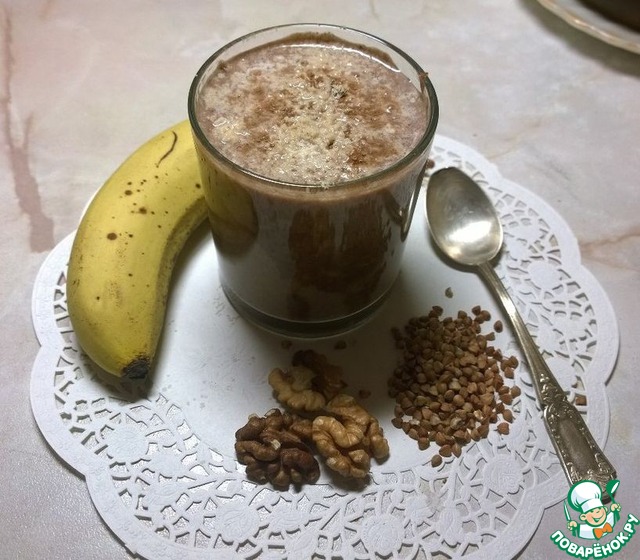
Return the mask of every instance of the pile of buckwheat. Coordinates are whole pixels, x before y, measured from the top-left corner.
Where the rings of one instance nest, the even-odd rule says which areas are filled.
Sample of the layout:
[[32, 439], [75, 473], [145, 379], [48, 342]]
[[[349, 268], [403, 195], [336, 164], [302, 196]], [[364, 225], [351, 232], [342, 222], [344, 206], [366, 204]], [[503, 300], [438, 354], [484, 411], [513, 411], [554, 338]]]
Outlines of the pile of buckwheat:
[[[457, 317], [442, 317], [443, 309], [435, 305], [427, 315], [410, 319], [403, 329], [391, 329], [397, 346], [403, 353], [403, 359], [389, 380], [389, 394], [396, 402], [392, 424], [416, 441], [422, 451], [434, 443], [440, 448], [430, 461], [434, 468], [442, 463], [443, 457], [460, 456], [464, 444], [487, 437], [491, 424], [495, 424], [499, 434], [509, 434], [509, 425], [513, 420], [513, 411], [508, 407], [521, 392], [517, 386], [507, 386], [503, 378], [513, 378], [518, 362], [515, 356], [504, 357], [501, 351], [490, 343], [495, 340], [495, 332], [482, 334], [481, 325], [491, 319], [490, 313], [479, 306], [474, 307], [471, 314], [459, 310]], [[503, 324], [496, 320], [493, 331], [500, 332]]]

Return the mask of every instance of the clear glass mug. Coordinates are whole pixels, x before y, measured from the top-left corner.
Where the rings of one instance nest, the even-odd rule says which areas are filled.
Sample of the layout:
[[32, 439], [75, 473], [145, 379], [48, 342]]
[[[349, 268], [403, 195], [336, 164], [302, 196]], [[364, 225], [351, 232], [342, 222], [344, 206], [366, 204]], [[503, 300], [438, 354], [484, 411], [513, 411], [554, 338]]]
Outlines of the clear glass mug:
[[[189, 92], [188, 111], [201, 168], [203, 184], [217, 256], [221, 284], [228, 299], [240, 314], [262, 327], [288, 336], [311, 337], [329, 336], [352, 329], [371, 317], [388, 295], [399, 273], [404, 246], [425, 171], [438, 120], [438, 102], [432, 83], [417, 63], [399, 49], [379, 38], [350, 28], [321, 24], [293, 24], [259, 30], [229, 43], [210, 57], [196, 74]], [[282, 181], [264, 176], [243, 167], [222, 153], [206, 135], [199, 117], [199, 106], [208, 78], [219, 66], [235, 56], [266, 44], [284, 40], [294, 34], [328, 34], [355, 48], [372, 50], [408, 78], [418, 91], [426, 112], [424, 131], [416, 145], [397, 161], [367, 176], [329, 185], [313, 185]]]

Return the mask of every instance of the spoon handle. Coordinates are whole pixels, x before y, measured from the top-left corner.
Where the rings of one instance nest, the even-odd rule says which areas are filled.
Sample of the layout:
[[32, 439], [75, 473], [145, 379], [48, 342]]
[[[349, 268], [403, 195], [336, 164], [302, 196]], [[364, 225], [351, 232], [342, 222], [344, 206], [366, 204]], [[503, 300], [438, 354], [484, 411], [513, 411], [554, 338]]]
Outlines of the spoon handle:
[[[485, 263], [478, 266], [481, 275], [500, 301], [510, 320], [529, 366], [534, 385], [543, 413], [543, 418], [556, 451], [569, 482], [573, 484], [582, 480], [592, 480], [605, 489], [608, 482], [616, 478], [616, 471], [593, 438], [580, 413], [568, 400], [564, 391], [548, 367], [528, 329], [503, 283], [490, 263]], [[607, 496], [603, 491], [603, 499]]]

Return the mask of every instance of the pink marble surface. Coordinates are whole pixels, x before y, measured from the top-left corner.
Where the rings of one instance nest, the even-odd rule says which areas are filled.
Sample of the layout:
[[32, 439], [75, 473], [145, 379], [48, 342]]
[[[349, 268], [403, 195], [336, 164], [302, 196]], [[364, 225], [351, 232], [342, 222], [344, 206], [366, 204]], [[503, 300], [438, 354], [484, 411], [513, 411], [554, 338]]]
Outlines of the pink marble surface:
[[[2, 314], [0, 401], [2, 407], [0, 481], [4, 504], [0, 533], [4, 558], [91, 559], [132, 557], [106, 527], [93, 508], [83, 481], [53, 455], [36, 427], [29, 404], [30, 372], [38, 347], [31, 325], [30, 300], [35, 274], [49, 251], [74, 228], [89, 196], [136, 146], [163, 128], [186, 116], [186, 95], [192, 76], [208, 54], [230, 39], [263, 26], [298, 21], [316, 21], [345, 24], [380, 35], [412, 54], [429, 72], [441, 99], [440, 132], [475, 148], [500, 167], [501, 173], [543, 197], [566, 219], [579, 241], [584, 262], [607, 292], [617, 315], [621, 333], [620, 357], [608, 387], [611, 405], [611, 429], [606, 451], [618, 469], [621, 486], [617, 496], [624, 510], [640, 513], [640, 436], [635, 424], [638, 398], [640, 287], [640, 110], [640, 57], [601, 42], [572, 28], [532, 0], [464, 2], [440, 0], [298, 1], [221, 0], [84, 2], [80, 0], [5, 0], [0, 3], [0, 172], [3, 273], [0, 282]], [[548, 538], [563, 522], [562, 508], [557, 506], [547, 510], [536, 533], [520, 558], [553, 558], [557, 551]], [[640, 558], [640, 536], [625, 547], [619, 558]]]

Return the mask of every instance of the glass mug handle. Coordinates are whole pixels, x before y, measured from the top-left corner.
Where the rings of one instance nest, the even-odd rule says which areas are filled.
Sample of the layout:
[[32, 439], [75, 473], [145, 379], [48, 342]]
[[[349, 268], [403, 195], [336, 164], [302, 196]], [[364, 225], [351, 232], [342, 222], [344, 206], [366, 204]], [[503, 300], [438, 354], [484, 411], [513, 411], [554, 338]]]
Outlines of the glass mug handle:
[[401, 221], [401, 240], [405, 241], [409, 233], [411, 223], [420, 194], [424, 178], [429, 162], [428, 158], [418, 175], [416, 182], [410, 201], [406, 209], [399, 209], [399, 217]]

